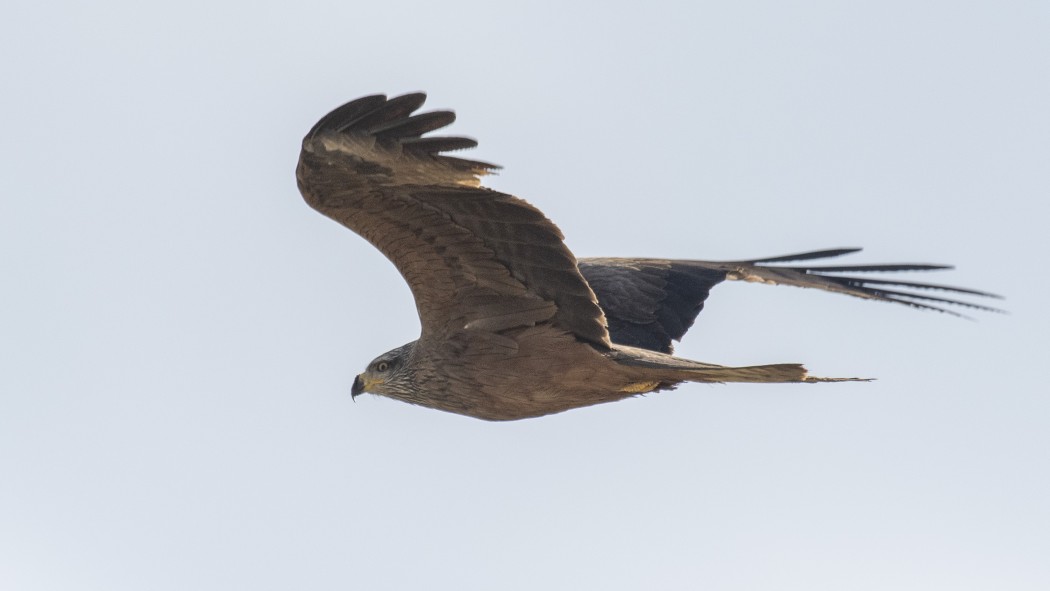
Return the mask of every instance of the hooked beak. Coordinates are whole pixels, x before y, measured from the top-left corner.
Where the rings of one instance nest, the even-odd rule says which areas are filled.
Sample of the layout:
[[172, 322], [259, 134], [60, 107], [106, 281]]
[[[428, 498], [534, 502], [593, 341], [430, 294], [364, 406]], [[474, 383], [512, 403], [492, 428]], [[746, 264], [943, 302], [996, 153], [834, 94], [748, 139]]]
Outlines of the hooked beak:
[[351, 390], [352, 401], [357, 396], [363, 393], [365, 388], [364, 383], [360, 375], [356, 375]]

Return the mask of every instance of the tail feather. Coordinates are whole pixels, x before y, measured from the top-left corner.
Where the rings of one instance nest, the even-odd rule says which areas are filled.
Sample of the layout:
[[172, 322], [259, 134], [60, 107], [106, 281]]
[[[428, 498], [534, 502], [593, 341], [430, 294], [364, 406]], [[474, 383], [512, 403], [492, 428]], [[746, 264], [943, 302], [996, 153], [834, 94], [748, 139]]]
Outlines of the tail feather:
[[622, 365], [643, 369], [639, 378], [640, 382], [648, 380], [666, 385], [684, 382], [733, 383], [802, 383], [859, 381], [871, 381], [871, 378], [827, 378], [810, 376], [804, 365], [791, 363], [736, 367], [730, 367], [704, 363], [639, 348], [616, 345], [609, 353], [610, 357]]
[[810, 376], [804, 366], [800, 364], [772, 364], [765, 365], [738, 367], [732, 367], [714, 366], [700, 369], [670, 370], [667, 377], [677, 381], [726, 383], [807, 383], [828, 382], [871, 381], [871, 378], [829, 378]]

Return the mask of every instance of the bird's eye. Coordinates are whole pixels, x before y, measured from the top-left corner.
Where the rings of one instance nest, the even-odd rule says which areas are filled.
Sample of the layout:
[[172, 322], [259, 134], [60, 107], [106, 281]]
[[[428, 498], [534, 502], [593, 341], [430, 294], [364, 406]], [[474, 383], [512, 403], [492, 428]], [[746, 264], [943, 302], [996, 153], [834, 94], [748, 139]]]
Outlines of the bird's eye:
[[390, 365], [386, 362], [381, 362], [376, 365], [376, 370], [380, 372], [384, 372], [388, 370]]

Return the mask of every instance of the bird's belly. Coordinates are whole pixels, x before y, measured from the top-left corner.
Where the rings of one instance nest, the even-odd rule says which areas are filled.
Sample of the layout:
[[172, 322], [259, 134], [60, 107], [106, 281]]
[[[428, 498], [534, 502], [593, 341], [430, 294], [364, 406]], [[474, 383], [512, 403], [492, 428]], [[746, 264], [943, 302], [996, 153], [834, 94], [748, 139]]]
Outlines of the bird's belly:
[[502, 333], [504, 337], [514, 340], [517, 347], [509, 353], [484, 347], [485, 341], [472, 337], [467, 346], [456, 351], [456, 359], [469, 359], [469, 363], [446, 361], [442, 365], [444, 375], [430, 384], [437, 390], [427, 404], [446, 410], [490, 420], [510, 420], [540, 416], [591, 405], [619, 400], [655, 389], [659, 384], [618, 363], [590, 345], [579, 341], [572, 335], [551, 325], [541, 325], [514, 332]]
[[659, 382], [629, 380], [618, 365], [597, 353], [589, 359], [565, 359], [551, 360], [526, 372], [517, 371], [517, 367], [502, 367], [497, 363], [489, 367], [480, 381], [479, 409], [484, 408], [485, 418], [496, 420], [509, 420], [540, 416], [591, 405], [619, 400], [655, 389]]

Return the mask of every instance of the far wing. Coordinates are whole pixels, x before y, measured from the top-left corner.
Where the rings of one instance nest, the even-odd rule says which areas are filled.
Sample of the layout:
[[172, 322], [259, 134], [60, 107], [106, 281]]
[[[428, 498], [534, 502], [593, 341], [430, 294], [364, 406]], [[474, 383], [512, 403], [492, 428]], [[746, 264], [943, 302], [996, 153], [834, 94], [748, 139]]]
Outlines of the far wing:
[[818, 251], [753, 260], [716, 262], [711, 261], [613, 258], [586, 258], [579, 261], [580, 269], [596, 294], [608, 320], [610, 335], [614, 343], [669, 353], [673, 350], [672, 340], [680, 340], [702, 309], [711, 288], [726, 279], [818, 289], [869, 299], [899, 303], [919, 308], [959, 314], [939, 306], [952, 305], [987, 311], [999, 311], [993, 308], [955, 299], [928, 295], [932, 291], [988, 297], [1000, 297], [990, 293], [955, 287], [882, 278], [862, 277], [837, 274], [906, 271], [928, 271], [951, 268], [943, 265], [915, 264], [850, 265], [844, 266], [778, 265], [784, 263], [829, 258], [860, 251], [854, 248]]
[[677, 261], [653, 259], [628, 259], [603, 258], [599, 259], [579, 259], [579, 269], [597, 296], [599, 304], [605, 313], [611, 340], [615, 343], [671, 354], [673, 350], [672, 340], [680, 340], [702, 309], [712, 287], [726, 279], [726, 273], [721, 270], [692, 265], [684, 265]]

